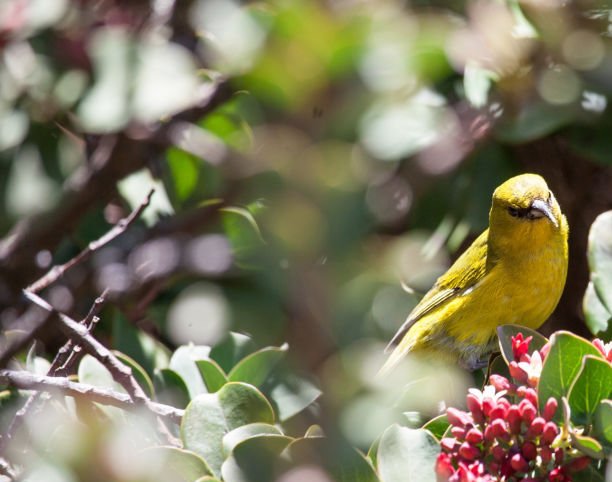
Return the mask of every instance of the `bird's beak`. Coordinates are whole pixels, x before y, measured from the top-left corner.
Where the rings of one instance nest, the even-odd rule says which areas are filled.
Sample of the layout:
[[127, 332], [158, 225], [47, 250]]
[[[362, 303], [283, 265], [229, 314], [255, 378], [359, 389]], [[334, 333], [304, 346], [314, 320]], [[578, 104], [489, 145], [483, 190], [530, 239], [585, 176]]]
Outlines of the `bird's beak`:
[[554, 216], [550, 205], [544, 201], [540, 199], [535, 199], [531, 204], [530, 209], [530, 213], [534, 218], [546, 216], [552, 223], [556, 227], [558, 227], [558, 223]]

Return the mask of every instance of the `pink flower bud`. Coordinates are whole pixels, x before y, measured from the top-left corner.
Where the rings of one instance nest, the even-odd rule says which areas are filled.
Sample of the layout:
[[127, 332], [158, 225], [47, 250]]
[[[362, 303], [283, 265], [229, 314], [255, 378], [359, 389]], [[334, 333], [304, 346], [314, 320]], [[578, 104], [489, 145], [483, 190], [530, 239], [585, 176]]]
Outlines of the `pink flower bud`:
[[452, 476], [455, 471], [452, 465], [450, 456], [445, 453], [440, 453], [437, 458], [435, 468], [436, 474], [439, 482], [446, 481]]
[[507, 414], [506, 419], [508, 423], [511, 434], [519, 434], [521, 431], [521, 426], [522, 418], [518, 406], [512, 405], [508, 410]]
[[483, 439], [483, 434], [479, 429], [475, 428], [471, 428], [467, 433], [465, 436], [465, 440], [473, 444], [478, 444], [482, 443]]
[[577, 472], [583, 470], [588, 467], [591, 462], [591, 458], [587, 456], [582, 456], [572, 460], [566, 465], [566, 469], [570, 472]]
[[514, 380], [520, 383], [526, 383], [528, 379], [528, 374], [519, 366], [517, 362], [511, 361], [508, 367], [510, 374]]
[[539, 351], [542, 361], [544, 361], [550, 350], [551, 345], [550, 342], [547, 342]]
[[542, 433], [541, 437], [541, 441], [545, 444], [551, 444], [559, 433], [559, 430], [557, 426], [554, 422], [547, 422], [544, 427]]
[[472, 422], [471, 417], [467, 413], [457, 409], [453, 407], [449, 407], [446, 412], [449, 423], [454, 426], [463, 427]]
[[531, 423], [528, 427], [527, 431], [525, 435], [526, 438], [531, 439], [535, 438], [541, 435], [543, 431], [546, 421], [543, 417], [536, 417]]
[[489, 418], [492, 420], [500, 418], [501, 419], [505, 419], [507, 415], [507, 411], [508, 409], [503, 405], [498, 404], [489, 414]]
[[508, 390], [510, 387], [510, 383], [508, 379], [500, 375], [495, 374], [491, 374], [489, 379], [489, 383], [495, 387], [497, 391]]
[[511, 457], [510, 462], [511, 466], [515, 471], [520, 472], [525, 472], [529, 469], [529, 465], [528, 463], [519, 452]]
[[447, 452], [453, 452], [457, 443], [457, 442], [454, 438], [446, 437], [441, 440], [440, 443], [442, 449]]
[[553, 417], [556, 411], [558, 406], [558, 402], [557, 401], [554, 397], [550, 397], [546, 403], [543, 413], [543, 418], [548, 421], [552, 420]]
[[461, 444], [458, 452], [460, 456], [469, 461], [476, 459], [480, 454], [480, 449], [473, 445], [468, 442], [465, 442]]
[[528, 425], [534, 420], [537, 414], [537, 411], [535, 407], [532, 402], [527, 399], [523, 399], [519, 404], [519, 412], [523, 421]]
[[528, 441], [524, 442], [521, 448], [521, 452], [524, 458], [529, 461], [535, 459], [537, 455], [537, 449], [536, 445], [532, 442], [531, 441]]
[[476, 395], [469, 393], [466, 398], [467, 402], [467, 406], [471, 413], [474, 421], [477, 423], [482, 423], [484, 420], [484, 416], [482, 408], [482, 403], [480, 399]]
[[488, 398], [484, 398], [482, 402], [483, 412], [485, 416], [485, 417], [489, 417], [492, 410], [496, 405], [495, 400], [492, 399], [487, 397]]
[[458, 427], [451, 427], [451, 432], [454, 437], [459, 440], [463, 440], [465, 433], [466, 432], [464, 428]]
[[510, 436], [506, 422], [502, 419], [494, 419], [486, 428], [484, 434], [484, 439], [488, 442], [492, 442], [496, 439], [507, 440]]
[[539, 405], [538, 404], [537, 392], [532, 388], [524, 386], [520, 386], [517, 390], [517, 393], [519, 396], [528, 400], [535, 406]]

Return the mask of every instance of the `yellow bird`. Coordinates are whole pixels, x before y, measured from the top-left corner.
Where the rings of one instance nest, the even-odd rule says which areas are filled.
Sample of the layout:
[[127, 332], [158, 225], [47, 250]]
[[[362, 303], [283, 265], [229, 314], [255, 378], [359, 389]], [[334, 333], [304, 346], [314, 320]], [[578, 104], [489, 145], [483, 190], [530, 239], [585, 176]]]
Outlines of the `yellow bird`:
[[394, 348], [380, 372], [385, 374], [409, 353], [418, 353], [459, 364], [471, 370], [485, 366], [487, 357], [497, 346], [496, 327], [510, 323], [538, 329], [550, 315], [559, 301], [566, 280], [568, 260], [568, 225], [558, 203], [542, 177], [534, 174], [523, 174], [507, 180], [494, 191], [489, 218], [489, 226], [439, 279], [413, 310], [386, 348]]

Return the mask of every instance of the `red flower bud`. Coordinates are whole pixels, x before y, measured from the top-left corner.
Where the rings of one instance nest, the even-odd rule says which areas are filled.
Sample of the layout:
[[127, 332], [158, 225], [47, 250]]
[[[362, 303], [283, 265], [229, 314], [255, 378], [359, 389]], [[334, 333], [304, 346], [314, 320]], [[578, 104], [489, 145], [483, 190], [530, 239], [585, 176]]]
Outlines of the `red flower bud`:
[[510, 387], [510, 383], [508, 379], [500, 375], [495, 374], [491, 374], [489, 379], [489, 383], [495, 387], [497, 391], [508, 390]]
[[545, 418], [540, 417], [536, 417], [529, 426], [525, 435], [525, 438], [532, 439], [541, 435], [545, 426], [546, 422]]
[[556, 464], [561, 465], [563, 462], [565, 455], [563, 449], [559, 448], [556, 448], [554, 452], [554, 459]]
[[520, 472], [525, 472], [529, 469], [529, 465], [528, 463], [519, 452], [511, 457], [510, 462], [511, 466], [515, 471]]
[[511, 340], [513, 355], [515, 359], [518, 359], [529, 351], [529, 346], [532, 339], [532, 335], [526, 338], [525, 339], [522, 333], [518, 333], [518, 334], [512, 337]]
[[465, 442], [461, 444], [458, 452], [460, 456], [467, 460], [473, 460], [477, 458], [481, 453], [479, 448], [473, 445], [468, 442]]
[[474, 421], [477, 423], [482, 423], [484, 420], [484, 416], [482, 408], [482, 403], [480, 399], [475, 395], [470, 392], [467, 396], [467, 406], [471, 413]]
[[497, 461], [501, 461], [505, 459], [506, 455], [507, 452], [505, 448], [498, 444], [495, 444], [490, 450], [490, 452], [495, 460]]
[[544, 444], [548, 444], [552, 443], [558, 434], [559, 430], [557, 426], [554, 422], [547, 422], [544, 427], [542, 433], [541, 440]]
[[536, 409], [532, 402], [527, 399], [523, 399], [519, 404], [519, 412], [524, 422], [528, 425], [534, 420], [537, 414], [537, 410]]
[[482, 443], [483, 439], [483, 434], [479, 429], [475, 428], [471, 428], [467, 433], [465, 436], [465, 440], [473, 444], [478, 444]]
[[548, 477], [548, 481], [551, 482], [569, 482], [570, 479], [567, 478], [562, 468], [555, 468], [549, 473]]
[[459, 440], [463, 440], [465, 433], [466, 432], [464, 428], [458, 427], [451, 427], [451, 432], [454, 437]]
[[557, 401], [554, 397], [550, 397], [547, 401], [543, 412], [543, 417], [545, 420], [550, 421], [553, 417], [556, 411], [558, 406], [558, 402]]
[[449, 423], [452, 425], [460, 427], [464, 427], [468, 424], [473, 422], [470, 417], [467, 413], [457, 409], [453, 407], [449, 407], [446, 412]]
[[521, 452], [524, 458], [529, 461], [535, 459], [537, 455], [537, 449], [536, 445], [532, 442], [531, 441], [528, 441], [524, 442], [521, 448]]
[[508, 410], [506, 419], [508, 423], [511, 434], [519, 434], [521, 431], [521, 424], [522, 418], [518, 406], [512, 405]]
[[453, 452], [457, 443], [457, 441], [453, 438], [446, 437], [441, 440], [440, 443], [442, 449], [447, 452]]
[[591, 462], [591, 458], [587, 456], [582, 456], [573, 460], [566, 465], [566, 469], [570, 472], [577, 472], [583, 470], [588, 467]]
[[552, 449], [548, 446], [546, 445], [541, 447], [540, 451], [540, 455], [542, 460], [543, 465], [547, 465], [552, 459], [553, 455]]

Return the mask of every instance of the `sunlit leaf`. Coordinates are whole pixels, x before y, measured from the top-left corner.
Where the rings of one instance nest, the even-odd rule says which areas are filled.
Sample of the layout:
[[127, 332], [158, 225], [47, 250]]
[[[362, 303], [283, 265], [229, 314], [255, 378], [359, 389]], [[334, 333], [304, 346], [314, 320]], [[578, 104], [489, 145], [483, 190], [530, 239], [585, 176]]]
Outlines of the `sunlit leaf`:
[[217, 392], [213, 394], [203, 394], [193, 399], [187, 408], [181, 424], [181, 437], [186, 448], [194, 451], [203, 457], [216, 475], [219, 475], [224, 458], [222, 450], [223, 438], [229, 432], [241, 426], [259, 422], [269, 424], [274, 423], [274, 415], [271, 407], [263, 395], [253, 386], [241, 383], [232, 382], [225, 385]]

